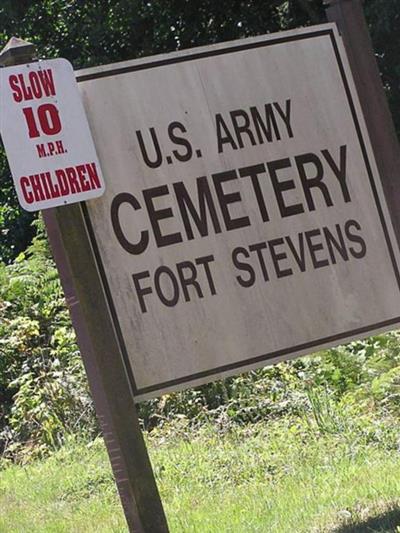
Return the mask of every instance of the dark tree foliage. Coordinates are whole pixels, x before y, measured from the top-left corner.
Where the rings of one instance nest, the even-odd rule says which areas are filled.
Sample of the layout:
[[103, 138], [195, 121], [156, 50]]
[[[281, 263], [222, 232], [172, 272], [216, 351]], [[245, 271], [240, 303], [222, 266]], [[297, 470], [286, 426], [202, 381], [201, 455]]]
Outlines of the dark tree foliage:
[[[24, 38], [36, 44], [39, 57], [47, 58], [60, 56], [69, 59], [76, 69], [164, 52], [271, 32], [325, 21], [322, 0], [96, 0], [89, 2], [78, 0], [2, 0], [0, 6], [0, 43], [5, 44], [12, 35]], [[367, 0], [365, 6], [378, 59], [397, 127], [400, 132], [400, 42], [398, 38], [400, 27], [400, 11], [399, 0]], [[31, 216], [21, 211], [16, 201], [4, 156], [0, 154], [0, 260], [9, 262], [21, 251], [25, 249], [32, 237]]]
[[34, 1], [16, 0], [3, 0], [0, 9], [0, 26], [3, 30], [2, 39], [6, 40], [12, 35], [25, 38], [37, 44], [40, 57], [62, 56], [67, 58], [78, 68], [147, 55], [254, 35], [317, 22], [323, 18], [322, 0], [255, 0], [251, 1], [235, 0], [154, 0], [150, 1], [130, 0], [96, 0], [89, 2], [78, 0], [39, 0]]
[[4, 151], [0, 144], [0, 262], [9, 262], [17, 256], [21, 251], [25, 250], [30, 243], [34, 234], [34, 230], [31, 225], [32, 219], [32, 215], [20, 208], [17, 200]]

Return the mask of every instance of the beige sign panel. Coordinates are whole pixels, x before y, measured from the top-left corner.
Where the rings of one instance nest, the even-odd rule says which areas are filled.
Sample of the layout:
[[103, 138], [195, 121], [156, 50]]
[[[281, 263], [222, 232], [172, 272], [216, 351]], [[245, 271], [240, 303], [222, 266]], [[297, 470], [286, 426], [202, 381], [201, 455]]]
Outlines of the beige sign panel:
[[99, 158], [108, 186], [104, 197], [91, 201], [86, 210], [87, 223], [135, 393], [139, 400], [296, 356], [398, 326], [400, 313], [398, 252], [368, 137], [340, 38], [334, 25], [325, 25], [234, 42], [81, 71], [77, 77]]

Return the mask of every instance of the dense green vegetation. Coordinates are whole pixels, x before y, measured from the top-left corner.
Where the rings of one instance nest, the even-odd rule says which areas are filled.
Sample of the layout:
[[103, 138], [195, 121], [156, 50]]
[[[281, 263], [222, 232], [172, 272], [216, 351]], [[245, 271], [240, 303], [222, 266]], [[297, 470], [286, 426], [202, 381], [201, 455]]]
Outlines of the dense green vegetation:
[[33, 455], [61, 444], [63, 435], [81, 430], [90, 434], [95, 426], [93, 408], [89, 397], [81, 360], [55, 266], [52, 260], [41, 228], [26, 252], [20, 254], [14, 262], [7, 266], [0, 264], [0, 454], [14, 455], [18, 453]]
[[[380, 525], [391, 532], [399, 521], [400, 369], [400, 333], [392, 332], [306, 357], [144, 403], [138, 409], [149, 442], [154, 467], [173, 531], [323, 531], [354, 522], [374, 527], [370, 517], [383, 513]], [[4, 152], [0, 153], [0, 531], [123, 531], [125, 526], [101, 441], [81, 359], [41, 221], [21, 211], [16, 202]], [[0, 40], [4, 43], [14, 34], [35, 42], [40, 57], [66, 56], [77, 68], [248, 36], [324, 21], [321, 0], [230, 0], [191, 2], [184, 0], [97, 0], [93, 2], [54, 0], [3, 0], [0, 5]], [[383, 79], [397, 128], [400, 132], [400, 9], [397, 0], [366, 0], [365, 7]]]

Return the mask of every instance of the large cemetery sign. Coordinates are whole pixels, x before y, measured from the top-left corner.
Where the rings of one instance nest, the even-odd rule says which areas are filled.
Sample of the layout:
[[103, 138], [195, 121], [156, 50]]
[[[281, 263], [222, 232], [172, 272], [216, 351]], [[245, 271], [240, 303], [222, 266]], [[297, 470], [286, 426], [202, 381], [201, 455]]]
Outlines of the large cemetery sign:
[[315, 27], [90, 69], [78, 73], [80, 88], [100, 162], [108, 184], [105, 195], [86, 204], [86, 221], [136, 398], [141, 399], [310, 352], [397, 325], [400, 313], [398, 252], [372, 151], [340, 37], [334, 24]]

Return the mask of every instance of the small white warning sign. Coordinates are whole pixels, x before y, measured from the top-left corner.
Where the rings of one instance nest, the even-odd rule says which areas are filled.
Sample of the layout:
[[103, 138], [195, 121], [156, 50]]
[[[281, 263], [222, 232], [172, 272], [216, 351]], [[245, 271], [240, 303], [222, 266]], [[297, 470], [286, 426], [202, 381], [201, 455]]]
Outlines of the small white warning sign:
[[0, 71], [1, 81], [1, 134], [20, 203], [25, 210], [33, 211], [82, 201], [101, 196], [104, 191], [104, 181], [72, 66], [67, 60], [60, 58], [4, 68]]

